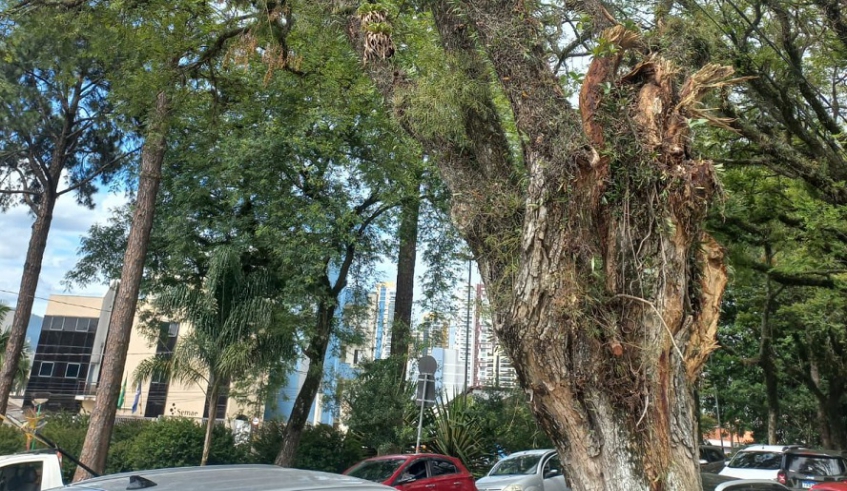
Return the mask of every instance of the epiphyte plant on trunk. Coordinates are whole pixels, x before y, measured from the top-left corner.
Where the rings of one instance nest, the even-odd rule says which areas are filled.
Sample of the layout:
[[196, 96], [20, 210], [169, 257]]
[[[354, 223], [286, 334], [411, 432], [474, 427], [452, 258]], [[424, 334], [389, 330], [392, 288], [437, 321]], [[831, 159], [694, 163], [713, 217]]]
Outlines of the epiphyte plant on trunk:
[[[709, 64], [687, 77], [670, 61], [650, 49], [640, 36], [610, 21], [608, 12], [596, 2], [584, 2], [597, 33], [606, 25], [581, 89], [579, 112], [570, 105], [548, 62], [547, 49], [532, 4], [481, 0], [457, 3], [436, 1], [429, 4], [449, 68], [444, 76], [463, 77], [480, 88], [474, 100], [453, 99], [453, 112], [461, 121], [461, 138], [445, 138], [421, 130], [407, 104], [418, 83], [402, 58], [386, 61], [368, 55], [370, 31], [351, 3], [333, 9], [346, 15], [348, 37], [366, 62], [364, 67], [404, 125], [436, 161], [453, 197], [452, 218], [475, 255], [492, 304], [494, 327], [530, 397], [535, 416], [562, 456], [574, 489], [640, 490], [699, 489], [699, 476], [691, 385], [715, 344], [719, 307], [726, 281], [722, 248], [703, 231], [702, 222], [718, 185], [712, 163], [692, 154], [688, 120], [701, 118], [725, 127], [727, 122], [713, 117], [698, 104], [708, 91], [734, 82], [731, 69]], [[521, 137], [517, 155], [511, 153], [505, 125], [511, 120]], [[508, 115], [495, 101], [500, 90], [509, 103]], [[392, 34], [402, 36], [397, 19]]]

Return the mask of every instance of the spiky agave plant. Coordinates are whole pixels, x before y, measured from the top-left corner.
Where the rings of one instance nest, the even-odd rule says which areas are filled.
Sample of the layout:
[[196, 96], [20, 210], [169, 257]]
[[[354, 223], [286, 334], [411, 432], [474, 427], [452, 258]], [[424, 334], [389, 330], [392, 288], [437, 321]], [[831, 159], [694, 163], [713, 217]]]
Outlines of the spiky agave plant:
[[482, 442], [482, 435], [483, 429], [479, 415], [474, 409], [474, 400], [472, 396], [464, 394], [456, 396], [448, 401], [444, 397], [440, 397], [433, 409], [433, 423], [431, 429], [432, 445], [436, 452], [458, 458], [469, 468], [475, 467], [476, 462], [484, 456], [484, 450]]

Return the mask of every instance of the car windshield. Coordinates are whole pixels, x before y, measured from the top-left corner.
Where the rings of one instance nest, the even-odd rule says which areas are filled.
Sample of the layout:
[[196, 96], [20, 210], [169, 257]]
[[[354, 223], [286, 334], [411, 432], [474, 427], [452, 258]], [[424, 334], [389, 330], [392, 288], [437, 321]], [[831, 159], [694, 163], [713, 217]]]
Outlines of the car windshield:
[[508, 475], [531, 474], [536, 473], [538, 463], [543, 455], [536, 454], [534, 455], [525, 455], [513, 457], [509, 457], [498, 462], [488, 475], [492, 476]]
[[347, 475], [375, 482], [383, 482], [390, 478], [394, 473], [405, 461], [405, 459], [382, 459], [378, 460], [363, 461], [359, 464], [350, 470]]
[[781, 463], [781, 454], [776, 452], [758, 451], [739, 451], [733, 458], [727, 467], [733, 468], [771, 470], [779, 470]]
[[793, 455], [788, 458], [787, 468], [789, 471], [812, 476], [835, 476], [845, 474], [844, 462], [839, 458], [835, 457], [817, 456]]

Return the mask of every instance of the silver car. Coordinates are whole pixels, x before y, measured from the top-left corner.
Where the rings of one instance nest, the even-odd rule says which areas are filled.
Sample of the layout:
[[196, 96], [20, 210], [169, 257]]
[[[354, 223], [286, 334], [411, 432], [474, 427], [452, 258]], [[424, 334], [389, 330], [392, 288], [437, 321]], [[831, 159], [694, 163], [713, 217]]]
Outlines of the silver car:
[[313, 471], [285, 468], [268, 465], [233, 465], [229, 466], [214, 466], [175, 468], [137, 471], [103, 476], [79, 482], [60, 488], [54, 488], [55, 491], [119, 491], [151, 488], [155, 491], [396, 491], [394, 488], [349, 476]]
[[496, 463], [486, 476], [476, 481], [477, 491], [570, 491], [566, 478], [556, 451], [552, 449], [532, 450], [513, 453]]

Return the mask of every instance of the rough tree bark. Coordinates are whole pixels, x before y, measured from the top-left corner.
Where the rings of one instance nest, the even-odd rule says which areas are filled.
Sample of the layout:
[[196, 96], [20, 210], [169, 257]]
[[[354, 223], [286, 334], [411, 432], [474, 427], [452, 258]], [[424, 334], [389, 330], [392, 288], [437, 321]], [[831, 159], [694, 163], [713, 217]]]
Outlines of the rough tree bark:
[[[726, 282], [722, 248], [701, 229], [716, 183], [712, 164], [692, 156], [687, 118], [710, 117], [698, 109], [699, 98], [733, 73], [730, 69], [709, 65], [686, 79], [671, 62], [641, 49], [638, 37], [618, 26], [604, 32], [609, 51], [593, 58], [581, 92], [579, 113], [571, 108], [548, 64], [538, 27], [525, 2], [466, 1], [429, 3], [454, 76], [461, 76], [478, 85], [475, 100], [459, 107], [466, 139], [449, 139], [418, 132], [406, 112], [404, 93], [414, 89], [414, 82], [395, 66], [382, 60], [392, 56], [383, 30], [368, 29], [373, 15], [349, 14], [347, 36], [364, 57], [366, 69], [400, 121], [436, 160], [453, 196], [452, 218], [474, 253], [493, 306], [495, 330], [513, 362], [523, 388], [529, 392], [534, 413], [562, 456], [575, 490], [699, 490], [699, 474], [691, 387], [715, 344], [719, 306]], [[491, 67], [508, 99], [521, 140], [523, 169], [515, 169], [494, 104], [484, 97]], [[640, 60], [621, 73], [624, 54]]]
[[[103, 472], [116, 416], [116, 409], [130, 338], [155, 210], [156, 199], [161, 179], [161, 171], [166, 149], [166, 140], [168, 113], [168, 99], [164, 92], [159, 92], [155, 107], [152, 111], [142, 152], [142, 158], [138, 189], [121, 277], [121, 282], [110, 318], [101, 375], [98, 384], [95, 403], [81, 453], [80, 460], [96, 472]], [[78, 467], [73, 480], [78, 481], [91, 476], [84, 470]]]
[[[6, 415], [8, 399], [14, 384], [20, 358], [25, 341], [26, 331], [30, 318], [52, 220], [56, 199], [56, 189], [54, 184], [53, 188], [47, 189], [41, 193], [41, 201], [38, 205], [26, 256], [12, 325], [9, 331], [9, 336], [6, 348], [4, 361], [0, 373], [0, 414]], [[58, 182], [57, 175], [53, 183]]]
[[413, 296], [420, 202], [416, 196], [402, 205], [401, 212], [401, 223], [399, 229], [400, 246], [399, 244], [396, 285], [395, 310], [391, 330], [391, 357], [395, 362], [397, 366], [399, 381], [405, 380], [411, 334], [411, 325], [413, 305]]

